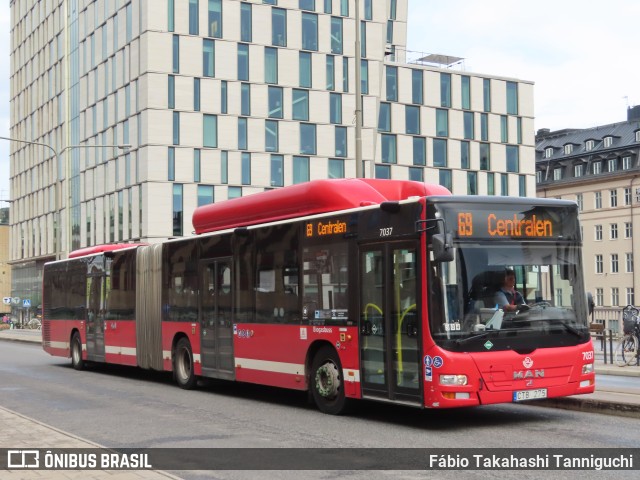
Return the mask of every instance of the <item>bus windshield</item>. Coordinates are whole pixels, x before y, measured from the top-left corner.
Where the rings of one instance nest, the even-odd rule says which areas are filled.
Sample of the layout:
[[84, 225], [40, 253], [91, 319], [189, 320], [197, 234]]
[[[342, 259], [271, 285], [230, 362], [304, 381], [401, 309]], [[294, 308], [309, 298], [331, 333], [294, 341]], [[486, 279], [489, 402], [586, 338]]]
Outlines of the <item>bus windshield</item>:
[[[430, 325], [433, 338], [442, 347], [458, 351], [481, 351], [507, 349], [530, 352], [536, 348], [578, 344], [588, 340], [587, 304], [581, 276], [582, 267], [579, 246], [552, 242], [508, 242], [454, 242], [454, 260], [433, 265], [430, 271]], [[515, 276], [515, 285], [505, 285], [507, 275]], [[512, 294], [513, 286], [518, 293]]]

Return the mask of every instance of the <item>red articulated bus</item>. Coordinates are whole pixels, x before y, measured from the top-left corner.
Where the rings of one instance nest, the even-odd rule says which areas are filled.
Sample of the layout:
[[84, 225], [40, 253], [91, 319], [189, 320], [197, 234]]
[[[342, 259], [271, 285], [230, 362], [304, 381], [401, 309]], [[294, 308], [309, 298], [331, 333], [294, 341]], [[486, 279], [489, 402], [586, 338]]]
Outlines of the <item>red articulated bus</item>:
[[[192, 217], [197, 236], [150, 245], [112, 245], [87, 248], [45, 266], [43, 280], [43, 348], [52, 355], [70, 357], [73, 367], [80, 370], [87, 362], [113, 363], [171, 372], [180, 388], [194, 388], [200, 376], [308, 391], [321, 411], [339, 415], [350, 400], [363, 398], [427, 408], [466, 407], [594, 392], [594, 356], [588, 328], [588, 305], [583, 280], [577, 204], [569, 201], [532, 198], [453, 196], [445, 188], [410, 181], [343, 179], [314, 181], [200, 207]], [[506, 270], [513, 270], [525, 304], [510, 308], [500, 306], [499, 297]]]

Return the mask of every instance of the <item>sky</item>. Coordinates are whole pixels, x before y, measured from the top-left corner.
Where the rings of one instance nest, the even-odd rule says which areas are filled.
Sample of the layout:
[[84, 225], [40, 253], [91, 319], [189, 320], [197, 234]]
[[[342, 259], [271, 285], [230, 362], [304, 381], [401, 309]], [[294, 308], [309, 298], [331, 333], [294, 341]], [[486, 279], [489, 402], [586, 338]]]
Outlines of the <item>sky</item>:
[[[535, 129], [587, 128], [626, 120], [626, 108], [640, 103], [640, 64], [638, 57], [637, 23], [640, 18], [640, 0], [610, 0], [604, 2], [582, 0], [409, 0], [408, 47], [410, 58], [416, 58], [417, 52], [443, 54], [465, 58], [462, 67], [466, 72], [513, 78], [534, 82]], [[9, 136], [9, 0], [0, 0], [0, 136]], [[0, 199], [9, 198], [9, 142], [0, 139]]]

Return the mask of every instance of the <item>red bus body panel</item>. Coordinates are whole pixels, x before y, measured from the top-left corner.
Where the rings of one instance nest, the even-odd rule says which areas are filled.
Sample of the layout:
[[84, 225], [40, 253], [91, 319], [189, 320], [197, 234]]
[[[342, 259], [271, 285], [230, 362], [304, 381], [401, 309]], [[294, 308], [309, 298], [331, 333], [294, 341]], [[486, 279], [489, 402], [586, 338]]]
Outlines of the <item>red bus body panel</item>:
[[104, 340], [105, 346], [105, 362], [109, 363], [133, 366], [137, 366], [136, 349], [136, 324], [134, 320], [105, 320]]

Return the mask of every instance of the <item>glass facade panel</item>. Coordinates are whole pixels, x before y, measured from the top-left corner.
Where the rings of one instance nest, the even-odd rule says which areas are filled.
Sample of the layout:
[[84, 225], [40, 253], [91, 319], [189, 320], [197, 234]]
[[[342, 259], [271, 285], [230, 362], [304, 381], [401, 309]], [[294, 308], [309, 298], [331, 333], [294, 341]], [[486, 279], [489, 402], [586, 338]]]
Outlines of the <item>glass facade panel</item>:
[[331, 53], [339, 55], [343, 54], [343, 23], [342, 18], [338, 17], [331, 17]]
[[300, 123], [300, 153], [308, 155], [316, 155], [316, 125], [314, 124]]
[[208, 0], [208, 37], [222, 38], [222, 0]]
[[304, 13], [302, 15], [302, 49], [305, 50], [318, 51], [318, 19], [316, 14]]
[[460, 141], [461, 153], [461, 168], [464, 169], [469, 169], [470, 167], [470, 143], [465, 141], [461, 142]]
[[292, 117], [294, 120], [309, 121], [309, 90], [293, 89], [292, 94]]
[[331, 91], [335, 89], [335, 57], [330, 55], [326, 55], [326, 89]]
[[441, 107], [451, 107], [451, 74], [441, 73], [440, 76], [440, 91]]
[[506, 152], [507, 172], [519, 172], [519, 146], [507, 145], [506, 148]]
[[276, 84], [278, 83], [278, 49], [276, 48], [265, 47], [265, 83]]
[[272, 8], [272, 45], [285, 47], [287, 44], [287, 19], [286, 10], [278, 8]]
[[173, 236], [182, 236], [183, 232], [183, 185], [179, 184], [174, 184], [173, 187]]
[[378, 129], [379, 131], [390, 132], [391, 130], [391, 103], [381, 102], [379, 106], [379, 116]]
[[339, 93], [330, 93], [330, 123], [335, 124], [342, 124], [342, 95]]
[[347, 157], [347, 127], [341, 127], [335, 126], [335, 156], [340, 157]]
[[239, 5], [241, 5], [241, 29], [240, 27], [241, 41], [244, 42], [252, 42], [252, 4], [243, 2]]
[[386, 66], [386, 101], [398, 101], [398, 88], [397, 67], [390, 66]]
[[271, 177], [270, 184], [273, 187], [282, 187], [284, 184], [284, 157], [281, 155], [271, 155], [270, 163], [271, 162], [270, 168], [271, 172], [270, 173]]
[[463, 112], [463, 118], [464, 138], [470, 140], [474, 139], [474, 112]]
[[433, 167], [447, 167], [447, 140], [443, 139], [433, 139]]
[[436, 136], [448, 136], [448, 110], [444, 109], [436, 109]]
[[467, 110], [471, 108], [471, 100], [470, 95], [471, 97], [470, 77], [466, 76], [461, 76], [461, 102], [462, 108]]
[[238, 73], [238, 80], [249, 81], [249, 45], [245, 44], [238, 44], [237, 59]]
[[278, 152], [279, 148], [279, 135], [278, 122], [274, 120], [265, 120], [265, 150], [268, 152]]
[[417, 104], [423, 104], [423, 100], [424, 96], [423, 93], [424, 89], [423, 70], [412, 70], [412, 103]]
[[242, 152], [241, 157], [241, 181], [243, 185], [251, 185], [251, 154], [247, 152]]
[[413, 137], [412, 142], [413, 140], [413, 165], [426, 166], [426, 139], [423, 137]]
[[419, 135], [421, 133], [420, 116], [420, 107], [407, 105], [405, 107], [405, 128], [407, 134]]
[[198, 28], [199, 21], [198, 8], [199, 0], [189, 0], [189, 35], [199, 35], [199, 26]]
[[382, 163], [388, 163], [393, 164], [397, 163], [397, 141], [395, 135], [381, 134], [381, 159]]
[[206, 185], [198, 185], [197, 190], [197, 207], [214, 203], [214, 187]]
[[300, 87], [311, 88], [312, 84], [312, 67], [311, 54], [307, 52], [299, 52], [299, 81]]
[[518, 86], [516, 82], [507, 82], [507, 114], [518, 115]]
[[310, 180], [309, 171], [309, 157], [293, 156], [293, 182], [294, 184], [306, 182]]
[[268, 86], [268, 118], [276, 118], [283, 119], [283, 91], [281, 87]]
[[203, 77], [213, 77], [215, 74], [215, 48], [214, 41], [210, 39], [203, 39]]
[[335, 178], [345, 178], [344, 167], [344, 160], [340, 159], [329, 159], [328, 164], [328, 178], [332, 179]]
[[241, 83], [241, 115], [247, 116], [251, 116], [251, 85], [247, 83]]
[[248, 136], [247, 127], [247, 118], [243, 117], [238, 117], [238, 149], [241, 150], [247, 150], [247, 134]]
[[213, 148], [217, 148], [217, 115], [209, 115], [205, 114], [203, 117], [203, 146]]

